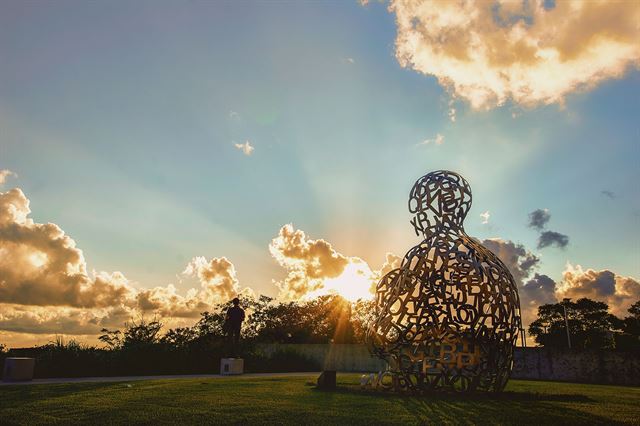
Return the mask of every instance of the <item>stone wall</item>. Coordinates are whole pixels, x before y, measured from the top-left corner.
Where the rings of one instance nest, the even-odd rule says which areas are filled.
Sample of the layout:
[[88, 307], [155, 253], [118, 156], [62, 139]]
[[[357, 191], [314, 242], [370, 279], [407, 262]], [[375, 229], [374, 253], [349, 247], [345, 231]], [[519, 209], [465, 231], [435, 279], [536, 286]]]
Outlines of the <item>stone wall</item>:
[[567, 350], [561, 351], [542, 348], [518, 348], [516, 351], [512, 378], [577, 382], [604, 384], [635, 385], [640, 385], [640, 357], [638, 353], [610, 351], [585, 351]]
[[[543, 348], [516, 348], [512, 378], [517, 379], [527, 379], [627, 385], [640, 385], [640, 356], [635, 353], [608, 351], [556, 351]], [[262, 344], [259, 348], [268, 355], [278, 350], [293, 351], [315, 361], [326, 369], [333, 369], [346, 372], [370, 372], [381, 371], [386, 367], [384, 362], [371, 356], [364, 345], [350, 344]]]

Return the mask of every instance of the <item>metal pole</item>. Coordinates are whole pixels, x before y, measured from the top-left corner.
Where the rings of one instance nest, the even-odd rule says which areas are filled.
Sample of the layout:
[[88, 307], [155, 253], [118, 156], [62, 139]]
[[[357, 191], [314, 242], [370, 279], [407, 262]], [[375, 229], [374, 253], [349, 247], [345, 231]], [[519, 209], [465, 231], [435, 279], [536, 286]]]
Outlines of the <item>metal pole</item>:
[[568, 348], [571, 349], [571, 343], [569, 327], [567, 314], [566, 305], [567, 300], [564, 300], [562, 304], [564, 312], [565, 325], [566, 329], [567, 339], [568, 344]]

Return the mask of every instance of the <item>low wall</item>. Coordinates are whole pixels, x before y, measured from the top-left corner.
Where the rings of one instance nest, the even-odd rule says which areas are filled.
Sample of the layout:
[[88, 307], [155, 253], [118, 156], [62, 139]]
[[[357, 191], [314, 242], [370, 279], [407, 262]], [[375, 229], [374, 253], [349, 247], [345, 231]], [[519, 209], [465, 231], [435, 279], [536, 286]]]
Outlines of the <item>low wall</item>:
[[[542, 348], [516, 348], [512, 378], [517, 379], [527, 379], [626, 385], [640, 385], [640, 356], [636, 353], [609, 351], [561, 351]], [[268, 355], [280, 350], [296, 352], [318, 363], [326, 369], [333, 369], [346, 372], [374, 372], [383, 370], [387, 367], [382, 360], [371, 356], [365, 345], [351, 344], [261, 344], [260, 349]]]
[[514, 366], [511, 378], [578, 382], [604, 384], [633, 385], [640, 386], [640, 357], [638, 353], [627, 352], [586, 350], [582, 351], [572, 350], [554, 350], [542, 348], [517, 348], [514, 359]]
[[385, 362], [376, 357], [372, 357], [365, 345], [353, 344], [261, 344], [258, 348], [268, 356], [277, 351], [292, 351], [300, 354], [316, 362], [325, 369], [349, 372], [372, 372], [384, 370], [386, 366]]

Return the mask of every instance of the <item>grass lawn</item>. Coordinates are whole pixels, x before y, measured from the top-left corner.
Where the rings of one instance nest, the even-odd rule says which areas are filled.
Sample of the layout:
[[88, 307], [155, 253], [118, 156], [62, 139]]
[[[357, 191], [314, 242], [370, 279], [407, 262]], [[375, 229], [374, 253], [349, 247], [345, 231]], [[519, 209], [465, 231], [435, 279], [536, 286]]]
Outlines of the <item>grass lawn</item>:
[[338, 374], [338, 391], [331, 392], [316, 390], [312, 384], [316, 377], [273, 377], [251, 378], [235, 377], [204, 379], [178, 379], [107, 383], [44, 384], [0, 387], [0, 424], [74, 423], [91, 424], [167, 423], [320, 424], [558, 424], [640, 424], [640, 388], [511, 380], [503, 395], [434, 395], [411, 397], [382, 392], [364, 391], [359, 390], [359, 374]]

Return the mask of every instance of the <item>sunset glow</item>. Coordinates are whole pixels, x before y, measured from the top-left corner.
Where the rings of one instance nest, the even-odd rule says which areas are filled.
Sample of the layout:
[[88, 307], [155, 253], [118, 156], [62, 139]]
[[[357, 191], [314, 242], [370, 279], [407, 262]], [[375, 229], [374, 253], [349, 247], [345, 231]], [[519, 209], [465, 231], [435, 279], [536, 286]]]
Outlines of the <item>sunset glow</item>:
[[193, 326], [201, 316], [239, 295], [257, 300], [261, 294], [282, 303], [307, 301], [318, 295], [337, 294], [348, 300], [371, 299], [376, 283], [421, 241], [410, 223], [409, 190], [417, 178], [433, 170], [452, 170], [467, 178], [474, 198], [464, 225], [466, 233], [494, 252], [510, 270], [518, 286], [525, 326], [535, 319], [538, 306], [569, 298], [588, 297], [608, 303], [610, 313], [623, 316], [640, 295], [640, 182], [638, 128], [640, 105], [640, 9], [634, 1], [420, 2], [234, 2], [76, 1], [30, 2], [0, 1], [0, 343], [11, 347], [48, 343], [61, 335], [98, 346], [101, 329], [119, 329], [134, 318], [161, 318], [165, 329]]

